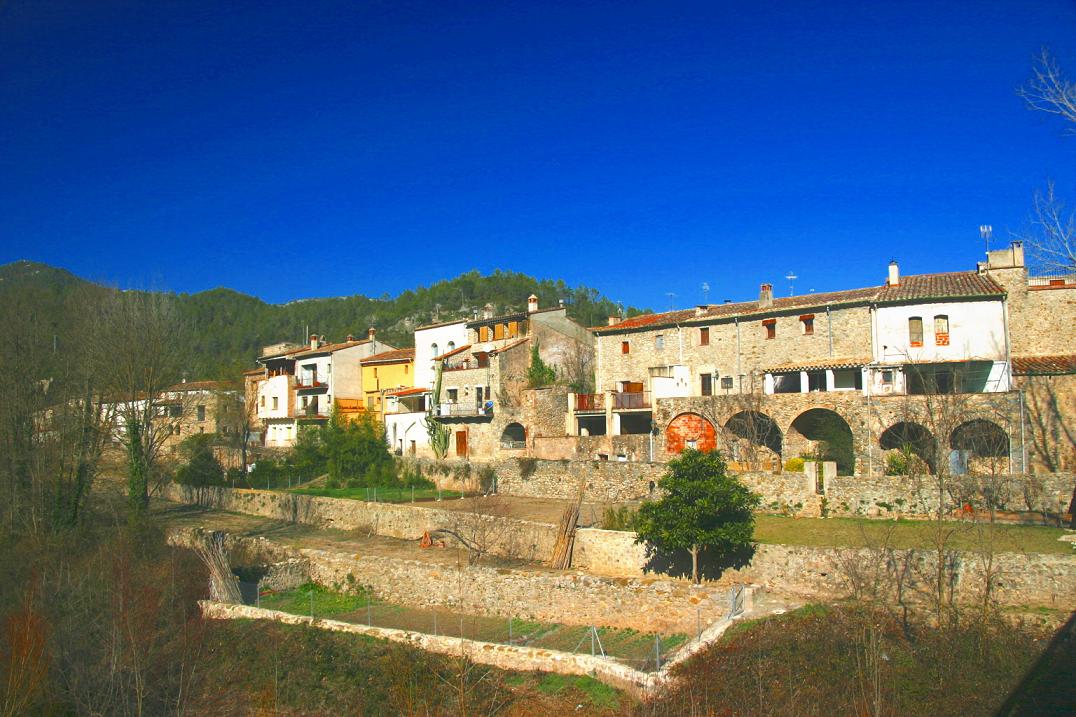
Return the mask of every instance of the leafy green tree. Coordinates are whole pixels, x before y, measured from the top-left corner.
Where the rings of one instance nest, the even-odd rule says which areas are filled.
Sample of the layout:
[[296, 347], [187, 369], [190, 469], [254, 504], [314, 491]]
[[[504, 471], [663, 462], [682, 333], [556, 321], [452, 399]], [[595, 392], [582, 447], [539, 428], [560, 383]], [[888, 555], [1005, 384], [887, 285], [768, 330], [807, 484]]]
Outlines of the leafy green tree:
[[346, 421], [334, 412], [322, 435], [322, 445], [330, 482], [336, 484], [378, 486], [392, 485], [396, 483], [395, 464], [386, 444], [383, 427], [377, 420], [364, 414], [354, 420]]
[[719, 452], [701, 452], [687, 449], [678, 459], [669, 462], [667, 474], [657, 484], [664, 495], [659, 500], [643, 502], [635, 519], [636, 543], [647, 542], [664, 549], [689, 551], [692, 559], [692, 581], [699, 584], [698, 556], [705, 548], [723, 557], [751, 545], [754, 525], [753, 511], [759, 504], [761, 499], [733, 476], [728, 475], [725, 461]]
[[557, 377], [555, 368], [545, 363], [541, 357], [539, 351], [539, 345], [537, 341], [532, 344], [531, 353], [531, 361], [527, 373], [528, 385], [531, 389], [549, 385], [555, 382]]
[[324, 445], [327, 429], [310, 426], [301, 426], [298, 431], [296, 441], [287, 458], [288, 467], [299, 481], [309, 480], [325, 474], [327, 469], [326, 450]]
[[224, 481], [224, 470], [213, 452], [211, 442], [212, 435], [200, 434], [189, 437], [183, 441], [182, 449], [187, 455], [187, 462], [176, 471], [176, 481], [182, 484], [196, 486], [222, 485]]

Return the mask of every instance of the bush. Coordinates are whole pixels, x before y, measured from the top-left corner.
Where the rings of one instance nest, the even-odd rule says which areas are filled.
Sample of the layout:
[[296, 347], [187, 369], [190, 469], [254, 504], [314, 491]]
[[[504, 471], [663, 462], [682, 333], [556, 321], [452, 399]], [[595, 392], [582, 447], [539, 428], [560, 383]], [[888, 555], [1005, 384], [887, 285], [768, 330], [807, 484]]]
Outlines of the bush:
[[792, 457], [785, 462], [784, 466], [784, 470], [788, 472], [804, 472], [805, 459], [801, 457]]
[[621, 506], [619, 507], [608, 507], [603, 510], [600, 526], [602, 529], [620, 531], [634, 531], [634, 526], [637, 513], [627, 506]]
[[331, 482], [349, 487], [376, 486], [396, 486], [401, 484], [398, 478], [396, 464], [387, 446], [383, 427], [371, 417], [363, 415], [352, 421], [344, 421], [336, 413], [322, 430], [321, 439], [324, 461]]
[[179, 484], [194, 486], [224, 485], [224, 470], [213, 452], [210, 440], [212, 436], [205, 434], [199, 434], [185, 439], [181, 445], [181, 450], [187, 457], [187, 461], [176, 472], [175, 479]]

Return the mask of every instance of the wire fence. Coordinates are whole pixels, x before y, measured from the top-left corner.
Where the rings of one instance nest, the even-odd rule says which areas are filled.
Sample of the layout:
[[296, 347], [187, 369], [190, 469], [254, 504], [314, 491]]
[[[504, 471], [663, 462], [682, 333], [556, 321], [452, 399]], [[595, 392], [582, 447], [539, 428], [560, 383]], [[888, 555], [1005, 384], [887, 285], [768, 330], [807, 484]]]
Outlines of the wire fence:
[[[240, 582], [245, 603], [268, 609], [377, 627], [396, 629], [484, 642], [535, 648], [610, 658], [644, 672], [660, 670], [684, 644], [699, 637], [713, 622], [714, 612], [696, 608], [694, 634], [680, 633], [663, 634], [624, 628], [549, 623], [526, 618], [474, 615], [448, 609], [405, 606], [384, 601], [361, 589], [351, 593], [339, 593], [309, 584], [285, 591], [266, 590], [258, 583]], [[727, 612], [717, 620], [728, 619], [743, 612], [743, 586], [729, 590]]]

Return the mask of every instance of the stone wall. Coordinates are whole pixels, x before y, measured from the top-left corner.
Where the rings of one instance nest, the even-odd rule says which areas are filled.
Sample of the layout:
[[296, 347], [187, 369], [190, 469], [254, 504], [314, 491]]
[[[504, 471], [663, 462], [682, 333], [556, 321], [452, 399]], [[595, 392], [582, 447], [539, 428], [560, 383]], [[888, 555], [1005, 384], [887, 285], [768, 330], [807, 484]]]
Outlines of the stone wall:
[[388, 628], [380, 628], [333, 620], [307, 617], [242, 605], [233, 605], [204, 601], [200, 603], [203, 616], [208, 619], [265, 619], [286, 624], [303, 625], [339, 632], [366, 636], [405, 644], [416, 649], [453, 656], [465, 655], [473, 662], [513, 671], [535, 671], [579, 675], [591, 675], [602, 681], [640, 696], [645, 694], [655, 680], [652, 676], [609, 659], [590, 655], [561, 652], [531, 647], [490, 643]]
[[586, 480], [584, 500], [590, 502], [621, 502], [637, 500], [653, 495], [654, 487], [667, 468], [664, 464], [614, 461], [556, 461], [523, 458], [499, 461], [493, 466], [496, 472], [498, 492], [506, 495], [574, 500], [578, 497], [581, 481]]
[[[224, 488], [195, 489], [169, 485], [164, 496], [169, 499], [296, 522], [335, 527], [347, 530], [359, 528], [387, 537], [416, 540], [424, 531], [447, 527], [485, 537], [491, 554], [544, 563], [552, 553], [556, 527], [548, 524], [417, 507]], [[876, 558], [869, 550], [842, 550], [797, 546], [759, 545], [748, 567], [724, 571], [720, 583], [744, 582], [766, 585], [779, 592], [809, 599], [831, 599], [849, 594], [846, 565], [863, 565]], [[581, 528], [577, 531], [573, 566], [592, 574], [563, 584], [550, 583], [530, 596], [537, 602], [555, 594], [569, 601], [593, 588], [596, 602], [603, 583], [587, 583], [583, 578], [598, 580], [601, 575], [623, 578], [645, 578], [648, 561], [645, 546], [634, 543], [634, 533]], [[998, 553], [995, 557], [1002, 576], [997, 599], [1003, 605], [1023, 605], [1070, 608], [1076, 606], [1076, 566], [1071, 555]], [[532, 588], [512, 570], [491, 569], [481, 579], [505, 585], [503, 594], [478, 592], [476, 600], [510, 603]], [[958, 570], [955, 587], [961, 595], [971, 595], [981, 582], [982, 568], [971, 554], [956, 555]], [[692, 597], [673, 588], [683, 582], [651, 578], [655, 582], [632, 584], [628, 592], [666, 591], [670, 596], [665, 609]], [[893, 551], [894, 555], [918, 565], [933, 558], [926, 551]], [[407, 578], [393, 572], [386, 585], [399, 582], [403, 591]], [[452, 582], [443, 568], [438, 568], [437, 580]], [[591, 616], [590, 608], [580, 607], [581, 614]], [[501, 574], [507, 576], [503, 582], [496, 582]], [[559, 579], [567, 574], [550, 574]]]

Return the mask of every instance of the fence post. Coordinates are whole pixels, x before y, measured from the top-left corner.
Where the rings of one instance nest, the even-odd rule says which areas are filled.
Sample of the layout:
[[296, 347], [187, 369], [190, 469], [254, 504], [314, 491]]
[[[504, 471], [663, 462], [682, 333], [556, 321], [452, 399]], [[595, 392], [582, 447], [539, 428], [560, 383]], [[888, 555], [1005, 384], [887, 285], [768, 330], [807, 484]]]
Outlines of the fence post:
[[256, 607], [260, 608], [260, 579], [256, 584]]
[[411, 502], [414, 503], [415, 501], [415, 487], [411, 485]]
[[661, 666], [661, 644], [660, 635], [655, 635], [655, 658], [656, 670], [660, 672]]
[[368, 626], [372, 627], [372, 614], [371, 603], [372, 601], [370, 597], [367, 597], [367, 622]]
[[591, 626], [590, 630], [591, 646], [591, 652], [592, 658], [595, 654], [595, 635], [596, 637], [595, 627]]
[[513, 619], [510, 617], [508, 620], [508, 641], [510, 645], [513, 641]]

